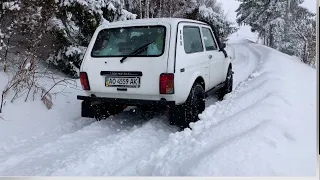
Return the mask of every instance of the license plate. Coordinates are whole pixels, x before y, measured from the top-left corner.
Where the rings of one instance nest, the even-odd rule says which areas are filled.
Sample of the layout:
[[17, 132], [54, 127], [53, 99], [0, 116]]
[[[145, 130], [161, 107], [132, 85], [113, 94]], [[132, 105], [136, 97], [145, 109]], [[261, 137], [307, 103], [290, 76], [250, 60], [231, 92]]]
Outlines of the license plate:
[[139, 88], [140, 86], [140, 77], [106, 77], [105, 86], [108, 87], [124, 87], [135, 88]]

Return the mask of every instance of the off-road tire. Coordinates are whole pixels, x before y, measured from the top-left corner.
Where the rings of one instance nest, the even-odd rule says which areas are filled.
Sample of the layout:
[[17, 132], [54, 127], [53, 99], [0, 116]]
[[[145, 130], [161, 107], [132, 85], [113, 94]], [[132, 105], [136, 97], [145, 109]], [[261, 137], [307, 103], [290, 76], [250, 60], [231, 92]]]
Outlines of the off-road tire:
[[186, 101], [183, 105], [179, 105], [172, 108], [172, 112], [170, 113], [172, 114], [170, 122], [182, 128], [183, 129], [189, 127], [189, 123], [198, 121], [199, 120], [198, 115], [204, 111], [205, 107], [205, 92], [203, 88], [199, 83], [195, 83], [191, 89], [190, 93]]
[[225, 82], [224, 81], [224, 86], [223, 86], [218, 94], [218, 98], [219, 100], [223, 100], [224, 96], [227, 94], [232, 92], [233, 88], [233, 73], [232, 68], [233, 67], [229, 66]]

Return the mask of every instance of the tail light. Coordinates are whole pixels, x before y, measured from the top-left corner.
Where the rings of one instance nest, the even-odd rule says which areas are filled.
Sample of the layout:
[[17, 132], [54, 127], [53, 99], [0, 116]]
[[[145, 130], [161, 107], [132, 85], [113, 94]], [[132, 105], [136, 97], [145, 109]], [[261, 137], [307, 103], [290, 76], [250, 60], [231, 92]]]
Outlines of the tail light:
[[172, 73], [164, 73], [160, 75], [160, 94], [174, 94], [174, 74]]
[[86, 72], [80, 72], [80, 80], [83, 90], [90, 90], [90, 87], [87, 74]]

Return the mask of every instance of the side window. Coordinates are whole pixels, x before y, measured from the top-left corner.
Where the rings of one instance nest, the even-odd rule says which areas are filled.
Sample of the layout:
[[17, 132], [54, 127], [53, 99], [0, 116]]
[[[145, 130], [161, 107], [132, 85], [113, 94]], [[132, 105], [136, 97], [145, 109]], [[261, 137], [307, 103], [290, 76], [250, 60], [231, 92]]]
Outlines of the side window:
[[210, 30], [211, 29], [206, 28], [202, 28], [203, 37], [205, 45], [205, 47], [207, 51], [216, 50], [218, 49], [212, 34]]
[[186, 26], [183, 29], [183, 35], [184, 47], [185, 51], [187, 54], [199, 52], [203, 52], [204, 50], [202, 42], [200, 33], [200, 29], [198, 27]]

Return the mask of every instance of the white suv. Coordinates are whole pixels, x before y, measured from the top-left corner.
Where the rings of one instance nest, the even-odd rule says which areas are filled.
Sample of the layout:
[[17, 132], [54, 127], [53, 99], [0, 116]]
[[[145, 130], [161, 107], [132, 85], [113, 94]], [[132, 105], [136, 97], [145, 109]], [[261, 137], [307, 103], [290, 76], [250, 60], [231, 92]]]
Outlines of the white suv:
[[137, 106], [143, 109], [154, 108], [159, 109], [163, 107], [168, 110], [170, 123], [183, 127], [187, 127], [189, 123], [198, 120], [198, 114], [204, 110], [206, 95], [218, 89], [221, 97], [232, 91], [233, 79], [232, 65], [224, 49], [226, 45], [222, 44], [211, 27], [206, 23], [187, 19], [169, 18], [154, 18], [123, 21], [116, 22], [99, 26], [95, 32], [84, 56], [80, 71], [80, 81], [87, 96], [78, 96], [78, 100], [82, 100], [82, 117], [89, 117], [99, 119], [121, 112], [128, 106]]

